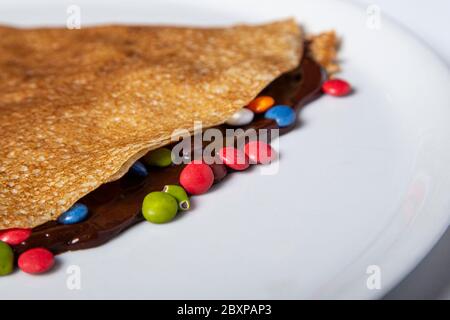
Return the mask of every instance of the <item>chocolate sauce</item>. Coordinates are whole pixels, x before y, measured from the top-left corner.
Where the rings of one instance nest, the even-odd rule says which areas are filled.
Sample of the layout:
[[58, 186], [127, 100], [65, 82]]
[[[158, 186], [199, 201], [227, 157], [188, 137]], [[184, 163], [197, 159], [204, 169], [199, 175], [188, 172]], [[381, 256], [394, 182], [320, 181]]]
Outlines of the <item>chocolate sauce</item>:
[[[89, 207], [89, 216], [85, 221], [71, 225], [63, 225], [53, 221], [48, 222], [33, 229], [32, 235], [24, 242], [12, 248], [17, 255], [32, 247], [44, 247], [56, 254], [68, 251], [90, 248], [98, 246], [108, 241], [136, 223], [142, 221], [141, 206], [144, 197], [150, 192], [162, 190], [165, 184], [178, 184], [178, 178], [184, 165], [174, 165], [164, 168], [149, 169], [149, 176], [141, 178], [129, 173], [118, 180], [101, 186], [78, 201]], [[272, 96], [278, 104], [284, 104], [299, 107], [319, 96], [323, 75], [321, 67], [310, 58], [305, 57], [298, 68], [281, 76], [272, 82], [261, 94]], [[266, 129], [277, 128], [276, 121], [265, 119], [262, 115], [258, 115], [251, 123], [243, 128]], [[279, 133], [283, 133], [293, 128], [282, 128]], [[227, 126], [219, 126], [219, 129], [224, 130]]]

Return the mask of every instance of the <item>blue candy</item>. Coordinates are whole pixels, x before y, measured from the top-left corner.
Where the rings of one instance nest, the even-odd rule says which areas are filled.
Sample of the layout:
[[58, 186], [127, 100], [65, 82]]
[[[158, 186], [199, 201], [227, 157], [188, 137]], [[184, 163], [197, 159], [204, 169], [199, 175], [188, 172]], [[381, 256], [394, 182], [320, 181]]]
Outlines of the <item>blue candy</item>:
[[86, 205], [79, 203], [75, 203], [71, 208], [61, 215], [59, 216], [58, 221], [59, 223], [64, 224], [75, 224], [85, 220], [88, 215], [88, 209]]
[[296, 119], [296, 114], [294, 110], [294, 109], [289, 106], [285, 105], [276, 105], [268, 110], [265, 114], [265, 118], [275, 120], [277, 123], [279, 127], [286, 127], [294, 123]]
[[142, 177], [144, 177], [148, 175], [148, 172], [144, 164], [139, 161], [136, 161], [130, 169], [130, 170], [132, 173]]

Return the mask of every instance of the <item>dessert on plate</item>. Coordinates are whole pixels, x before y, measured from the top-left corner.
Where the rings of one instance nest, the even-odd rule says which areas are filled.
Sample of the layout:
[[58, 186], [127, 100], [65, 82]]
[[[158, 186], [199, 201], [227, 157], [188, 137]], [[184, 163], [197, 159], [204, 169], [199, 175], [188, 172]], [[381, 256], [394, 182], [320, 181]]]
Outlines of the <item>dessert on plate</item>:
[[[337, 39], [333, 31], [306, 37], [296, 22], [291, 19], [256, 26], [240, 25], [223, 28], [209, 28], [146, 26], [97, 26], [74, 30], [59, 28], [23, 29], [0, 27], [0, 236], [0, 274], [10, 274], [15, 264], [28, 273], [45, 273], [53, 264], [53, 255], [68, 251], [94, 247], [104, 243], [138, 222], [145, 220], [155, 223], [166, 223], [190, 209], [190, 197], [203, 193], [230, 173], [243, 170], [254, 164], [266, 164], [276, 157], [269, 140], [260, 140], [259, 130], [278, 130], [282, 133], [289, 131], [295, 123], [297, 109], [325, 92], [337, 96], [349, 93], [351, 88], [344, 80], [328, 78], [339, 70], [336, 60]], [[229, 128], [258, 131], [256, 136], [240, 145], [224, 145], [211, 155], [212, 162], [192, 157], [194, 148], [182, 154], [183, 163], [175, 163], [173, 150], [182, 138], [191, 140], [199, 121], [203, 130], [213, 128], [225, 134]]]

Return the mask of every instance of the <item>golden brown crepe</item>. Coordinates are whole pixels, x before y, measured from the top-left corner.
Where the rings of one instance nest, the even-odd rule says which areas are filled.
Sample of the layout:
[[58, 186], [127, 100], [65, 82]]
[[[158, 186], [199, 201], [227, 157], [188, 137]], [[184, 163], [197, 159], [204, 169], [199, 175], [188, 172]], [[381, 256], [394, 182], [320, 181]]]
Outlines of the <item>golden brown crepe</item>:
[[336, 61], [337, 57], [337, 52], [339, 45], [339, 41], [334, 31], [328, 31], [319, 34], [308, 37], [308, 48], [311, 55], [314, 60], [318, 63], [326, 70], [327, 74], [331, 76], [340, 71], [339, 63]]
[[275, 78], [298, 65], [301, 56], [303, 40], [298, 26], [292, 19], [259, 26], [239, 26], [221, 29], [203, 29], [172, 27], [107, 26], [86, 28], [79, 30], [55, 29], [18, 29], [0, 26], [0, 229], [15, 227], [32, 227], [56, 218], [80, 198], [104, 183], [118, 178], [123, 175], [132, 163], [148, 151], [167, 144], [174, 130], [182, 128], [192, 131], [194, 120], [202, 121], [204, 128], [220, 124], [237, 110], [244, 106]]

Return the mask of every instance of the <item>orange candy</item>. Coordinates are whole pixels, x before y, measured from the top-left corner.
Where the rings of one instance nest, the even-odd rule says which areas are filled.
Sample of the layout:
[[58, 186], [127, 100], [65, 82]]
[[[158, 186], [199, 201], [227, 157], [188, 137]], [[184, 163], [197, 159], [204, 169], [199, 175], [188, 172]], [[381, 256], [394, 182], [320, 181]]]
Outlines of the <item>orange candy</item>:
[[264, 112], [274, 105], [275, 102], [273, 98], [269, 96], [260, 96], [251, 101], [247, 107], [251, 110], [256, 113], [262, 113]]

